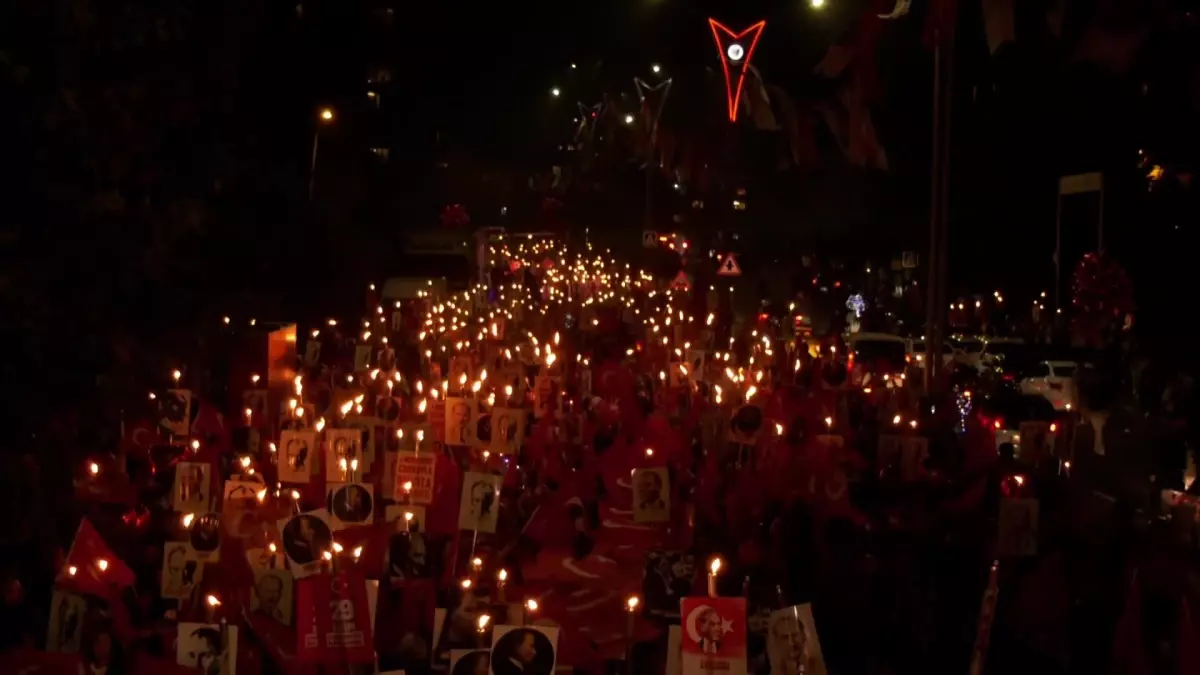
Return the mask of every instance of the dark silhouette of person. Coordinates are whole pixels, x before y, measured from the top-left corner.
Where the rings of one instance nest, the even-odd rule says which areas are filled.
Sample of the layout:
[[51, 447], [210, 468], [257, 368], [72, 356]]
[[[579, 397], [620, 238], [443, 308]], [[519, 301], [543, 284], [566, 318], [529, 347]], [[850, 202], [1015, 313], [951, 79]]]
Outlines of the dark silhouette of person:
[[504, 634], [493, 648], [491, 667], [495, 675], [550, 675], [554, 664], [553, 647], [546, 636], [540, 632], [529, 628], [521, 628]]

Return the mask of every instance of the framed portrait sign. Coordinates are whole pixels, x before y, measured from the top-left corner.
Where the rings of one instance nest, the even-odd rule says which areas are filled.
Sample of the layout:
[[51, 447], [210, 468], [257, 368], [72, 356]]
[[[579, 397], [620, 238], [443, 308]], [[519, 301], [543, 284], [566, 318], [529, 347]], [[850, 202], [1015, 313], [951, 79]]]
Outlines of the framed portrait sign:
[[682, 656], [682, 668], [684, 675], [706, 675], [712, 672], [718, 672], [729, 675], [747, 675], [747, 639], [746, 602], [744, 598], [717, 597], [688, 597], [681, 600]]
[[476, 403], [473, 398], [463, 397], [451, 397], [446, 399], [445, 404], [444, 442], [448, 445], [455, 446], [468, 446], [474, 444], [476, 409]]
[[363, 457], [363, 435], [360, 429], [327, 429], [325, 433], [326, 462], [326, 482], [336, 482], [340, 483], [349, 482], [355, 472], [352, 470], [353, 462], [358, 459], [357, 475], [361, 476], [368, 470]]
[[823, 675], [827, 673], [810, 603], [772, 611], [769, 621], [767, 640], [767, 653], [772, 673], [804, 673], [808, 675]]
[[456, 649], [449, 652], [449, 675], [490, 675], [490, 649]]
[[499, 455], [514, 455], [518, 453], [522, 444], [525, 431], [526, 413], [524, 409], [518, 408], [497, 408], [491, 410], [491, 442], [488, 450]]
[[297, 620], [297, 655], [299, 662], [310, 664], [317, 663], [329, 665], [344, 664], [367, 664], [375, 661], [373, 625], [366, 580], [354, 570], [344, 570], [333, 575], [317, 575], [299, 581], [296, 600]]
[[559, 629], [555, 627], [536, 625], [522, 626], [498, 625], [493, 628], [491, 654], [491, 675], [553, 675], [556, 669], [557, 659], [557, 645]]
[[189, 531], [188, 541], [197, 558], [201, 563], [216, 562], [220, 559], [221, 529], [221, 515], [216, 513], [208, 513], [195, 518]]
[[283, 483], [309, 483], [315, 464], [318, 460], [320, 447], [315, 432], [303, 431], [285, 431], [281, 433], [277, 457], [278, 478]]
[[752, 445], [756, 443], [757, 439], [763, 428], [765, 421], [762, 409], [755, 405], [748, 404], [737, 408], [731, 418], [728, 429], [730, 442], [745, 445]]
[[333, 537], [328, 514], [324, 509], [299, 514], [279, 522], [279, 529], [282, 534], [283, 548], [293, 574], [298, 580], [319, 572], [323, 553], [331, 549]]
[[494, 533], [498, 522], [500, 494], [503, 476], [478, 472], [466, 472], [463, 478], [459, 519], [459, 527], [463, 530], [472, 530], [483, 533]]
[[170, 541], [164, 544], [164, 551], [160, 590], [162, 598], [180, 600], [188, 598], [197, 584], [202, 580], [204, 566], [189, 542]]
[[331, 525], [335, 531], [358, 525], [364, 525], [372, 522], [375, 506], [375, 502], [372, 485], [363, 483], [351, 483], [340, 485], [331, 485], [327, 491], [328, 508], [331, 518]]
[[633, 497], [633, 519], [635, 523], [661, 523], [670, 521], [670, 498], [671, 494], [668, 469], [664, 467], [634, 469], [632, 473]]
[[158, 407], [159, 426], [177, 439], [188, 438], [190, 431], [193, 393], [186, 389], [171, 389], [157, 397]]
[[210, 493], [211, 483], [210, 475], [211, 465], [204, 462], [180, 462], [176, 466], [172, 503], [175, 511], [182, 513], [204, 514], [211, 510], [211, 497]]
[[88, 604], [83, 596], [59, 590], [54, 592], [52, 597], [46, 644], [46, 652], [76, 654], [80, 652], [83, 640], [83, 631]]
[[230, 625], [221, 624], [179, 623], [176, 647], [176, 664], [192, 669], [205, 675], [236, 675], [238, 644], [238, 627]]
[[292, 622], [294, 581], [291, 573], [283, 569], [254, 569], [255, 581], [251, 603], [252, 612], [263, 615], [285, 626], [290, 626]]

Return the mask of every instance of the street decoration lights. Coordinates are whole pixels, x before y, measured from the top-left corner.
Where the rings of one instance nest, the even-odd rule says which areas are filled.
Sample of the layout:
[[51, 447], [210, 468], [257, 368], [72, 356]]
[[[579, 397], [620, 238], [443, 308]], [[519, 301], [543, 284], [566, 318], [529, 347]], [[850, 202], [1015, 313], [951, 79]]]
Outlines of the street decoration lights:
[[760, 21], [741, 31], [736, 33], [715, 19], [710, 18], [709, 23], [721, 60], [726, 87], [727, 101], [727, 110], [730, 122], [736, 122], [741, 95], [745, 81], [745, 76], [757, 45], [765, 26], [766, 21]]

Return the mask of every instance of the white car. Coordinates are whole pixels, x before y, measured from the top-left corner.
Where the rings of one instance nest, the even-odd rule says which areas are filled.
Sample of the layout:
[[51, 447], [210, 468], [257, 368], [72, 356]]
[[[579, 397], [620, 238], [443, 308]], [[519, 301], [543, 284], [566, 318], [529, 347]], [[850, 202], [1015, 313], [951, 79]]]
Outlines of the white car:
[[1078, 364], [1072, 361], [1041, 361], [1031, 368], [1028, 374], [1020, 381], [1020, 391], [1024, 394], [1044, 396], [1057, 410], [1069, 410], [1076, 407], [1076, 390], [1074, 379]]
[[994, 368], [1003, 364], [1006, 357], [1013, 355], [1021, 354], [1026, 352], [1025, 340], [1017, 338], [996, 337], [985, 340], [980, 356], [980, 363], [981, 369]]
[[[926, 342], [923, 340], [912, 340], [909, 345], [907, 361], [918, 369], [923, 369], [925, 366], [926, 350]], [[947, 365], [956, 360], [957, 351], [952, 344], [948, 342], [944, 342], [942, 352], [942, 361], [943, 365]]]

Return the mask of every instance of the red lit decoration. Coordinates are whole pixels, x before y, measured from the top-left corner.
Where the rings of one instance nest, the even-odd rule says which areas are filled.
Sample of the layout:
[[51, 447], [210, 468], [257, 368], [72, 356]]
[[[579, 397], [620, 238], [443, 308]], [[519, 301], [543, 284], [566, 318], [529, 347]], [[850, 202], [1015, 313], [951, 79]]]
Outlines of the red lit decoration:
[[468, 225], [470, 221], [469, 215], [466, 207], [460, 204], [453, 204], [445, 207], [441, 216], [442, 225], [454, 227], [460, 227]]
[[1084, 255], [1076, 267], [1073, 277], [1072, 292], [1073, 323], [1080, 336], [1090, 341], [1099, 341], [1107, 330], [1127, 324], [1134, 310], [1132, 287], [1125, 270], [1104, 252], [1092, 252]]
[[[766, 22], [760, 21], [737, 33], [710, 17], [709, 22], [720, 57], [726, 86], [728, 114], [731, 122], [736, 122], [740, 99], [744, 84], [746, 73]], [[736, 73], [736, 84], [732, 79], [731, 67]]]

